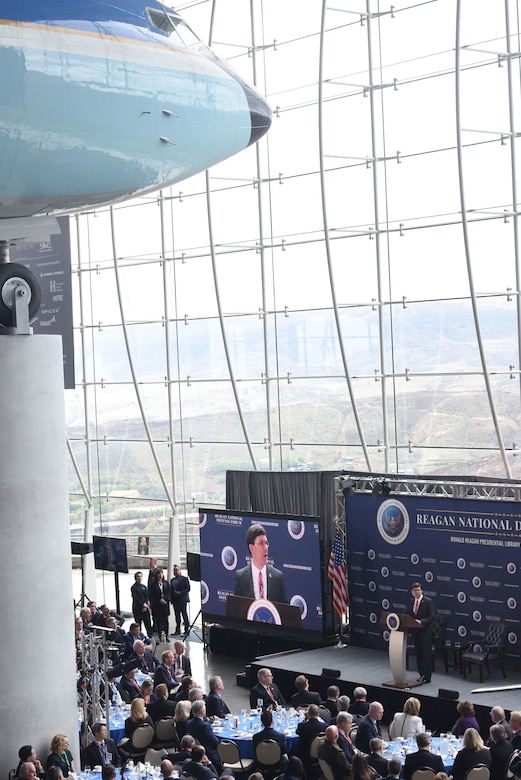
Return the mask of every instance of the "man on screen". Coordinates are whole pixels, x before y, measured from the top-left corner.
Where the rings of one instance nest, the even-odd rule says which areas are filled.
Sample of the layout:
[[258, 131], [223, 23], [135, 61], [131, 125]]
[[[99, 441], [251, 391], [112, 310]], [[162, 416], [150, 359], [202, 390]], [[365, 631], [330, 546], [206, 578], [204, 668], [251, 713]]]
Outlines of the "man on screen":
[[257, 599], [267, 599], [274, 602], [288, 603], [283, 573], [268, 563], [269, 544], [266, 532], [263, 526], [259, 524], [254, 524], [247, 530], [246, 543], [251, 556], [251, 563], [236, 572], [234, 595]]

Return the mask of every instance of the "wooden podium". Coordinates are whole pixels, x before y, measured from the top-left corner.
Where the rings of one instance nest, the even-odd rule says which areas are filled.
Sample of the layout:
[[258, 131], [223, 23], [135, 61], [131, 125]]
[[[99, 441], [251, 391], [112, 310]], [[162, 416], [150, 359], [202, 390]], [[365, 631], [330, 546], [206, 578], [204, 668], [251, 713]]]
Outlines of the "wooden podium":
[[401, 689], [405, 689], [422, 686], [422, 683], [415, 680], [407, 680], [406, 671], [406, 662], [407, 630], [417, 630], [421, 628], [413, 617], [407, 615], [383, 611], [380, 617], [379, 623], [384, 626], [390, 631], [389, 648], [389, 661], [394, 680], [381, 683], [385, 686]]

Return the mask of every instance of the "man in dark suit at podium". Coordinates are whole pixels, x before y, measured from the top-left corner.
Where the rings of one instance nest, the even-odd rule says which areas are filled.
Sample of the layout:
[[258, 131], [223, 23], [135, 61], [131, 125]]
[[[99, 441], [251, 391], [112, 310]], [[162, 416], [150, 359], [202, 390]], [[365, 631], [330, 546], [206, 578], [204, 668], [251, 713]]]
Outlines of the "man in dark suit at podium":
[[268, 563], [269, 544], [266, 531], [261, 524], [253, 524], [248, 530], [246, 536], [246, 542], [251, 558], [251, 563], [236, 572], [234, 595], [257, 599], [263, 598], [275, 602], [287, 604], [288, 602], [283, 573]]
[[432, 632], [431, 625], [435, 616], [435, 611], [433, 601], [423, 594], [422, 585], [416, 581], [412, 586], [411, 591], [413, 597], [409, 603], [406, 614], [412, 617], [421, 627], [412, 630], [413, 639], [416, 653], [418, 670], [419, 673], [418, 682], [427, 683], [431, 682], [432, 664]]

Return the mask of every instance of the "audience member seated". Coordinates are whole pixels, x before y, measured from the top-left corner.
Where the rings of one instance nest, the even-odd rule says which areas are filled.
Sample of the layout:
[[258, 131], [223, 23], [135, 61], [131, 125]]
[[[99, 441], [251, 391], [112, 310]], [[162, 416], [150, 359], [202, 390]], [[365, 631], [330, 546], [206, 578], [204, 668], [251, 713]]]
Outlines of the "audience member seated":
[[[264, 728], [253, 735], [253, 751], [254, 757], [257, 745], [261, 742], [268, 739], [273, 740], [279, 745], [281, 752], [281, 758], [277, 768], [282, 769], [287, 759], [287, 755], [288, 751], [286, 739], [284, 733], [277, 731], [273, 728], [273, 715], [271, 711], [266, 710], [261, 715], [261, 722]], [[258, 762], [261, 771], [266, 767]]]
[[146, 648], [152, 652], [154, 651], [154, 641], [148, 637], [141, 631], [138, 623], [131, 623], [128, 631], [123, 636], [124, 655], [123, 656], [124, 660], [127, 660], [134, 651], [134, 642], [138, 639], [144, 642]]
[[83, 628], [84, 631], [91, 631], [93, 626], [92, 621], [92, 613], [90, 607], [85, 607], [80, 610], [80, 616], [82, 620]]
[[157, 699], [155, 702], [148, 704], [147, 711], [155, 724], [161, 718], [174, 716], [176, 706], [174, 702], [168, 699], [168, 689], [166, 684], [162, 683], [156, 686], [155, 691]]
[[298, 692], [291, 696], [291, 705], [295, 708], [307, 706], [310, 704], [314, 704], [321, 705], [321, 699], [318, 692], [309, 691], [309, 682], [303, 673], [295, 678], [295, 686]]
[[103, 766], [102, 765], [102, 770], [101, 774], [102, 780], [115, 780], [117, 774], [115, 766], [112, 764], [108, 764]]
[[366, 700], [367, 696], [367, 690], [360, 685], [353, 690], [353, 698], [354, 700], [349, 707], [348, 710], [351, 714], [356, 715], [360, 719], [369, 713], [369, 704]]
[[277, 685], [273, 681], [273, 676], [271, 670], [267, 668], [262, 668], [257, 672], [258, 682], [250, 691], [250, 706], [253, 710], [258, 707], [258, 702], [261, 701], [262, 710], [272, 709], [278, 705], [286, 707], [286, 703]]
[[510, 715], [509, 726], [511, 728], [512, 732], [511, 742], [514, 750], [521, 749], [521, 711], [512, 711]]
[[30, 762], [34, 764], [36, 772], [36, 774], [39, 778], [43, 778], [45, 774], [42, 764], [36, 756], [36, 752], [33, 746], [29, 745], [23, 745], [20, 749], [18, 753], [20, 761], [15, 773], [18, 777], [21, 764], [26, 762]]
[[[92, 732], [95, 739], [83, 750], [83, 758], [82, 765], [93, 767], [99, 765], [104, 766], [108, 764], [112, 764], [116, 767], [121, 766], [121, 760], [115, 741], [108, 737], [107, 729], [104, 723], [95, 723], [92, 727]], [[138, 700], [142, 705], [142, 700]]]
[[145, 709], [145, 702], [140, 696], [132, 701], [129, 716], [125, 721], [124, 729], [125, 737], [131, 739], [136, 729], [145, 723], [147, 723], [154, 727], [154, 722], [151, 716]]
[[304, 768], [301, 759], [297, 756], [291, 756], [287, 764], [286, 765], [283, 773], [277, 776], [276, 780], [302, 780], [304, 773]]
[[381, 736], [381, 732], [379, 723], [383, 717], [384, 709], [381, 703], [375, 701], [370, 703], [368, 714], [364, 716], [358, 725], [357, 733], [355, 741], [356, 748], [366, 754], [370, 752], [369, 743], [372, 738]]
[[192, 675], [191, 662], [186, 654], [184, 641], [180, 640], [176, 640], [174, 643], [174, 675], [178, 684], [184, 675]]
[[137, 661], [138, 663], [136, 669], [142, 673], [154, 677], [155, 668], [159, 665], [157, 660], [150, 650], [146, 649], [144, 642], [138, 639], [134, 641], [133, 652], [129, 658], [129, 662]]
[[353, 715], [344, 710], [338, 712], [336, 719], [336, 723], [338, 730], [338, 745], [343, 751], [349, 763], [351, 764], [354, 756], [354, 748], [349, 732], [352, 726], [352, 721]]
[[411, 780], [413, 773], [418, 769], [422, 767], [430, 767], [436, 772], [444, 772], [445, 770], [441, 757], [432, 753], [430, 749], [431, 744], [430, 737], [425, 734], [417, 734], [416, 741], [418, 751], [408, 754], [405, 759], [403, 774], [404, 780]]
[[173, 753], [168, 753], [165, 757], [175, 764], [182, 764], [186, 759], [190, 759], [191, 757], [192, 750], [195, 744], [195, 739], [190, 735], [186, 734], [181, 738], [180, 745], [180, 751]]
[[[204, 694], [202, 689], [197, 686], [190, 689], [189, 694], [188, 700], [191, 705], [193, 710], [193, 702], [204, 700]], [[208, 716], [204, 716], [206, 721], [211, 722], [212, 720]], [[190, 716], [192, 718], [192, 711]]]
[[394, 717], [389, 729], [389, 735], [391, 740], [395, 740], [399, 737], [407, 738], [416, 736], [416, 734], [423, 733], [425, 730], [422, 720], [419, 716], [421, 704], [417, 698], [413, 697], [409, 697], [404, 704], [402, 713], [395, 713]]
[[50, 747], [51, 752], [47, 758], [46, 765], [46, 770], [53, 766], [59, 767], [62, 771], [64, 777], [68, 777], [70, 772], [75, 772], [74, 764], [72, 755], [69, 749], [69, 741], [67, 736], [63, 734], [57, 734], [52, 738]]
[[159, 684], [163, 684], [167, 685], [169, 697], [173, 698], [178, 685], [174, 672], [174, 653], [168, 649], [161, 654], [161, 662], [157, 667], [154, 674], [154, 688], [156, 689]]
[[459, 717], [452, 728], [452, 734], [457, 737], [462, 737], [468, 728], [474, 728], [479, 734], [479, 725], [475, 717], [474, 706], [470, 700], [462, 700], [458, 702], [457, 709]]
[[222, 692], [224, 689], [224, 684], [220, 676], [214, 676], [209, 679], [209, 688], [210, 690], [206, 700], [207, 715], [210, 717], [223, 718], [231, 712], [222, 698]]
[[490, 727], [490, 743], [489, 747], [491, 760], [491, 769], [490, 780], [505, 780], [507, 764], [513, 751], [513, 748], [505, 728], [502, 724], [497, 723]]
[[189, 700], [189, 691], [194, 687], [196, 687], [196, 684], [191, 675], [184, 675], [181, 679], [180, 686], [175, 696], [175, 701], [177, 702], [185, 700]]
[[157, 701], [157, 696], [153, 689], [153, 682], [149, 679], [144, 679], [140, 687], [140, 699], [141, 697], [144, 701], [146, 707], [151, 703]]
[[217, 749], [218, 739], [214, 733], [210, 724], [204, 720], [206, 713], [206, 706], [203, 700], [193, 702], [192, 709], [193, 718], [187, 722], [187, 732], [205, 748], [207, 756], [213, 765], [220, 771], [221, 767]]
[[512, 730], [508, 724], [508, 722], [506, 718], [504, 709], [500, 706], [496, 705], [491, 709], [490, 713], [490, 717], [493, 725], [501, 725], [504, 727], [507, 734], [507, 738], [510, 740], [512, 736]]
[[388, 760], [383, 757], [383, 747], [384, 743], [382, 739], [377, 737], [371, 739], [369, 744], [370, 752], [367, 758], [369, 766], [373, 768], [379, 777], [385, 777], [389, 774]]
[[340, 695], [340, 689], [335, 685], [330, 685], [327, 689], [327, 698], [322, 702], [322, 706], [329, 710], [331, 717], [335, 717], [338, 713], [338, 699]]
[[468, 727], [463, 736], [463, 747], [457, 754], [455, 758], [451, 773], [453, 780], [464, 780], [467, 772], [472, 768], [478, 764], [484, 764], [489, 767], [491, 766], [491, 757], [489, 749], [485, 748], [483, 741], [478, 732], [474, 727]]
[[305, 715], [305, 719], [298, 724], [296, 731], [299, 739], [294, 750], [295, 754], [300, 757], [304, 765], [306, 772], [310, 763], [310, 749], [314, 738], [319, 734], [324, 732], [326, 727], [323, 721], [319, 719], [319, 706], [315, 704], [310, 704]]
[[135, 679], [136, 669], [130, 669], [122, 675], [118, 686], [124, 699], [127, 697], [131, 703], [136, 698], [140, 696], [140, 687], [138, 683]]
[[63, 780], [64, 775], [61, 768], [57, 766], [51, 766], [47, 771], [45, 776], [47, 780]]
[[20, 780], [36, 780], [37, 777], [36, 768], [33, 762], [23, 762], [19, 764], [17, 776]]
[[[402, 768], [400, 758], [394, 757], [389, 760], [389, 772], [387, 776], [383, 780], [397, 780], [400, 776]], [[444, 779], [440, 778], [438, 780], [450, 780], [446, 774]], [[438, 774], [444, 774], [443, 772]]]
[[318, 753], [318, 757], [326, 762], [331, 769], [336, 780], [348, 780], [351, 776], [351, 767], [344, 753], [337, 743], [338, 737], [338, 729], [336, 725], [331, 725], [326, 728], [325, 735], [325, 739], [319, 746]]
[[218, 775], [217, 771], [206, 755], [205, 749], [203, 745], [195, 745], [192, 750], [191, 757], [183, 763], [183, 771], [193, 776], [199, 780], [211, 780], [217, 777]]
[[164, 780], [168, 780], [174, 777], [174, 768], [175, 770], [173, 763], [169, 759], [165, 757], [161, 762], [160, 767], [161, 774]]
[[180, 739], [186, 734], [187, 726], [188, 722], [191, 717], [192, 705], [188, 700], [183, 700], [175, 703], [175, 709], [174, 713], [175, 725], [177, 733]]
[[367, 758], [364, 754], [356, 753], [354, 757], [351, 769], [352, 780], [374, 780], [376, 773], [374, 769], [369, 764]]
[[106, 638], [108, 642], [116, 644], [121, 646], [121, 656], [123, 649], [123, 641], [124, 633], [123, 629], [119, 626], [115, 617], [109, 616], [106, 621], [108, 630], [110, 628], [110, 632], [106, 634]]

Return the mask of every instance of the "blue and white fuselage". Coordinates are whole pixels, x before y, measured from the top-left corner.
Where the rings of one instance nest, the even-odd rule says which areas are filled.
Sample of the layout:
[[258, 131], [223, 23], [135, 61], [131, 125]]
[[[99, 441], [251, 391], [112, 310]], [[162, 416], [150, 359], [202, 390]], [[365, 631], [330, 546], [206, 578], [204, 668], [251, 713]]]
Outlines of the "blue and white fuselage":
[[175, 183], [220, 162], [258, 140], [271, 125], [271, 112], [265, 100], [197, 39], [178, 14], [155, 0], [125, 0], [121, 4], [100, 0], [3, 0], [0, 17], [0, 220], [79, 210], [139, 195]]

